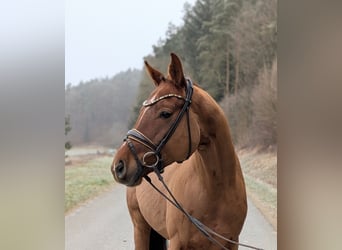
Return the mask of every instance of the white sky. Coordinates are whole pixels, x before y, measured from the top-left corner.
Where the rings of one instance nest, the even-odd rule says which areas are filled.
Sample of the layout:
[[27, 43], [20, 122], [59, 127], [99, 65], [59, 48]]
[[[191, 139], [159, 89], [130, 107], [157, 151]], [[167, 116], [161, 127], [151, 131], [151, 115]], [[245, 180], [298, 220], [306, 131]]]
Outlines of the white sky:
[[141, 69], [143, 65], [143, 57], [152, 53], [152, 45], [156, 45], [160, 37], [165, 39], [165, 33], [170, 22], [178, 26], [183, 23], [182, 19], [184, 14], [183, 8], [185, 1], [193, 5], [196, 0], [115, 0], [66, 0], [65, 13], [65, 84], [70, 82], [74, 85], [78, 84], [81, 80], [86, 81], [93, 78], [110, 77], [121, 71], [127, 70], [129, 68], [136, 68]]

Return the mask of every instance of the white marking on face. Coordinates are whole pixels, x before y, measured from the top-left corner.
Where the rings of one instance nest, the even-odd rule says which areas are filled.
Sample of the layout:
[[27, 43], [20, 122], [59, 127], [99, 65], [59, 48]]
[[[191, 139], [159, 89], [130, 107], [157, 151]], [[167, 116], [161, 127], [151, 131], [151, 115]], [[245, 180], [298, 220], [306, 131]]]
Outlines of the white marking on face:
[[[148, 107], [144, 107], [144, 109], [140, 116], [139, 120], [137, 120], [136, 124], [140, 124], [140, 123], [146, 112], [150, 107], [151, 109], [151, 106], [146, 106]], [[155, 93], [155, 95], [151, 97], [152, 98], [148, 100], [154, 100], [155, 99], [157, 95]]]

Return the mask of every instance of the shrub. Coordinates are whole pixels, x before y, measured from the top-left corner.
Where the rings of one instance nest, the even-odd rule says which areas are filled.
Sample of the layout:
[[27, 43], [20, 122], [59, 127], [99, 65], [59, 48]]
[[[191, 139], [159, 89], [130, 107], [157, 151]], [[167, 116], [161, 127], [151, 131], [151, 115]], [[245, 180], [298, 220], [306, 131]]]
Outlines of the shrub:
[[234, 142], [239, 148], [258, 147], [265, 149], [271, 146], [275, 146], [277, 142], [277, 69], [277, 62], [275, 59], [270, 69], [265, 66], [260, 72], [259, 71], [257, 85], [240, 89], [238, 93], [234, 95], [227, 96], [222, 100], [221, 105], [227, 116], [230, 126], [232, 137]]
[[253, 132], [253, 144], [257, 144], [264, 148], [268, 147], [277, 143], [277, 78], [277, 61], [275, 60], [272, 65], [270, 69], [265, 68], [258, 74], [258, 84], [254, 87], [251, 98], [253, 107], [253, 121], [251, 129]]

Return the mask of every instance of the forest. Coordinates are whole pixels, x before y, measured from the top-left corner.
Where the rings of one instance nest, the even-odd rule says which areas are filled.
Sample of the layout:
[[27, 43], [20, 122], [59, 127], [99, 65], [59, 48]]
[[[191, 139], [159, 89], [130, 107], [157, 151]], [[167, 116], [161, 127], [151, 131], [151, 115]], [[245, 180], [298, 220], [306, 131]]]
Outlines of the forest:
[[[276, 147], [277, 139], [276, 131], [277, 121], [276, 117], [277, 111], [277, 0], [197, 0], [194, 5], [184, 4], [183, 25], [177, 26], [170, 23], [164, 37], [158, 41], [152, 47], [152, 53], [144, 57], [150, 64], [165, 73], [169, 62], [170, 52], [176, 53], [182, 59], [185, 74], [211, 94], [224, 110], [229, 121], [234, 142], [241, 148], [248, 147], [260, 147], [266, 149]], [[66, 115], [70, 115], [71, 130], [68, 136], [72, 144], [83, 144], [96, 143], [114, 147], [120, 144], [128, 128], [132, 127], [137, 116], [142, 102], [152, 90], [153, 86], [144, 69], [123, 72], [109, 79], [96, 79], [79, 85], [75, 87], [67, 86], [65, 91]]]
[[127, 124], [129, 120], [131, 109], [134, 104], [141, 75], [141, 71], [136, 69], [131, 69], [120, 73], [111, 78], [96, 79], [86, 82], [82, 82], [76, 86], [67, 85], [65, 91], [65, 110], [66, 118], [70, 124], [70, 127], [67, 136], [67, 140], [73, 145], [81, 145], [94, 144], [109, 147], [116, 147], [120, 145], [127, 130]]

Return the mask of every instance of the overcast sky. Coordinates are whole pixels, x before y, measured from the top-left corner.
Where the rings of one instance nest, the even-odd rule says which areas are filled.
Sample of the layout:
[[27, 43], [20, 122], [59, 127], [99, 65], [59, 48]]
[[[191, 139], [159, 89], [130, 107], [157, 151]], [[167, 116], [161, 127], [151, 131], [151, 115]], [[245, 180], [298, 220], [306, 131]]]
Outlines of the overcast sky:
[[129, 68], [142, 68], [143, 62], [143, 57], [152, 52], [152, 45], [156, 45], [160, 38], [165, 38], [165, 33], [168, 27], [169, 21], [178, 26], [183, 23], [182, 19], [184, 14], [183, 8], [185, 1], [192, 5], [196, 0], [125, 0], [121, 1], [107, 0], [67, 0], [65, 10], [65, 83], [78, 84], [81, 80], [86, 81], [93, 78], [110, 77], [121, 71], [127, 70]]

